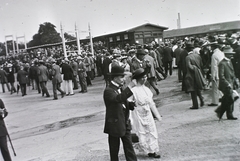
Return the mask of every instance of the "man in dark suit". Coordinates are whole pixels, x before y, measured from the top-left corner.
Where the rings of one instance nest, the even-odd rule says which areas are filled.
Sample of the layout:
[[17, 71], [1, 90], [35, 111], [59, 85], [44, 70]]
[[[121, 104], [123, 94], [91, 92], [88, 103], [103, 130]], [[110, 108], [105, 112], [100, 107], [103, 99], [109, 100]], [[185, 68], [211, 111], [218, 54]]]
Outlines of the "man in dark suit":
[[[221, 104], [215, 111], [217, 114], [217, 116], [220, 120], [225, 112], [226, 110], [227, 119], [230, 120], [237, 120], [237, 118], [233, 116], [234, 106], [233, 89], [236, 78], [235, 79], [234, 69], [230, 59], [226, 57], [225, 57], [220, 61], [220, 62], [218, 66], [219, 80], [219, 89], [223, 94], [222, 101], [221, 99]], [[226, 56], [226, 52], [225, 51], [225, 56]]]
[[106, 88], [109, 84], [109, 75], [108, 77], [109, 70], [109, 66], [112, 62], [111, 58], [110, 60], [110, 55], [107, 51], [105, 54], [105, 57], [103, 61], [103, 71], [104, 79], [106, 84]]
[[26, 71], [25, 71], [23, 66], [20, 66], [20, 69], [17, 74], [17, 80], [19, 83], [21, 88], [22, 96], [28, 95], [26, 93], [27, 78], [28, 74]]
[[168, 43], [166, 43], [164, 48], [163, 51], [163, 62], [165, 70], [165, 74], [167, 77], [168, 73], [168, 69], [169, 71], [169, 75], [172, 75], [172, 65], [173, 57], [173, 53], [172, 49], [168, 46]]
[[7, 78], [7, 74], [5, 70], [4, 71], [3, 66], [0, 66], [0, 82], [2, 85], [2, 89], [3, 93], [5, 93], [5, 89], [4, 85], [5, 83], [8, 89], [9, 92], [10, 90], [10, 89]]
[[1, 151], [4, 161], [11, 161], [11, 157], [8, 149], [7, 142], [7, 137], [8, 133], [3, 119], [7, 116], [7, 111], [4, 104], [2, 100], [0, 98], [0, 147]]
[[108, 140], [110, 152], [110, 155], [111, 161], [119, 161], [118, 156], [120, 144], [120, 139], [122, 140], [125, 156], [127, 161], [136, 161], [137, 159], [132, 145], [131, 132], [130, 134], [131, 126], [129, 118], [129, 109], [133, 110], [135, 106], [129, 106], [130, 104], [131, 103], [127, 102], [127, 98], [128, 98], [133, 94], [130, 89], [131, 88], [130, 86], [126, 88], [125, 88], [122, 92], [121, 87], [124, 83], [124, 70], [125, 69], [120, 66], [113, 66], [110, 74], [112, 81], [111, 80], [109, 87], [108, 85], [104, 91], [104, 101], [106, 108], [105, 124], [104, 129], [104, 133], [108, 133]]

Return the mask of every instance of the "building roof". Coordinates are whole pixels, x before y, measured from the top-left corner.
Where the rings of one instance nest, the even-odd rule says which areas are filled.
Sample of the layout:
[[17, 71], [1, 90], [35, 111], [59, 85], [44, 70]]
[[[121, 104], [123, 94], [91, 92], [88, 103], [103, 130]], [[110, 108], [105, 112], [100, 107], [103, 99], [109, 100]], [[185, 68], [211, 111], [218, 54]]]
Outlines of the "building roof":
[[126, 32], [132, 32], [138, 29], [139, 28], [146, 26], [148, 26], [157, 27], [157, 28], [165, 30], [169, 28], [167, 27], [161, 26], [154, 24], [150, 23], [147, 23], [140, 25], [126, 30], [115, 32], [105, 34], [97, 36], [96, 36], [93, 38], [99, 37], [106, 36], [110, 35], [115, 34]]
[[175, 37], [184, 36], [200, 34], [215, 32], [223, 31], [236, 30], [240, 30], [240, 21], [230, 21], [232, 22], [227, 22], [212, 24], [197, 26], [185, 28], [180, 29], [168, 30], [164, 31], [163, 33], [163, 37], [166, 38], [171, 38]]

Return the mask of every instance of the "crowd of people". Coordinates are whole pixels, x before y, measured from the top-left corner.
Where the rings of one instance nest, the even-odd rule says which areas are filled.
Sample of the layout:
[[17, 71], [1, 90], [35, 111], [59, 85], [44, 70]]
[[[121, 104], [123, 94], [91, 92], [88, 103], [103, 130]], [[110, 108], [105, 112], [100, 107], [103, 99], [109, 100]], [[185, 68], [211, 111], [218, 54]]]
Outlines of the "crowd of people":
[[[0, 68], [0, 79], [2, 86], [2, 92], [5, 93], [5, 85], [10, 94], [21, 92], [22, 96], [27, 96], [27, 86], [30, 86], [44, 97], [51, 97], [47, 84], [50, 80], [53, 88], [53, 100], [58, 100], [57, 90], [60, 92], [61, 97], [74, 95], [77, 89], [79, 93], [84, 93], [88, 92], [88, 86], [93, 86], [92, 81], [96, 77], [103, 76], [106, 86], [104, 93], [104, 100], [106, 107], [106, 116], [104, 132], [109, 134], [109, 144], [111, 160], [118, 160], [118, 154], [120, 142], [120, 137], [123, 143], [125, 155], [128, 160], [137, 160], [133, 148], [130, 129], [131, 124], [134, 132], [137, 136], [138, 140], [134, 147], [141, 151], [147, 153], [149, 157], [160, 158], [159, 152], [157, 131], [154, 119], [161, 120], [161, 116], [158, 111], [152, 98], [154, 94], [159, 95], [161, 91], [157, 87], [158, 82], [165, 79], [173, 74], [173, 67], [176, 66], [178, 75], [178, 81], [182, 83], [182, 91], [191, 94], [192, 104], [191, 109], [197, 109], [205, 104], [204, 99], [201, 92], [211, 86], [212, 94], [212, 101], [208, 106], [219, 106], [219, 99], [222, 103], [216, 110], [217, 116], [220, 120], [226, 110], [228, 120], [236, 120], [237, 118], [233, 116], [234, 101], [238, 96], [233, 96], [234, 91], [238, 88], [238, 81], [240, 77], [240, 48], [239, 35], [235, 34], [230, 35], [226, 34], [224, 38], [217, 36], [209, 36], [203, 39], [195, 37], [163, 42], [158, 43], [154, 41], [145, 45], [127, 44], [124, 48], [117, 47], [108, 49], [101, 44], [94, 46], [94, 52], [91, 52], [91, 48], [87, 46], [81, 48], [81, 53], [70, 52], [66, 58], [60, 53], [53, 50], [46, 52], [41, 52], [34, 55], [32, 51], [21, 59], [11, 58], [4, 61]], [[198, 99], [201, 101], [199, 106]], [[149, 89], [153, 89], [154, 93]]]

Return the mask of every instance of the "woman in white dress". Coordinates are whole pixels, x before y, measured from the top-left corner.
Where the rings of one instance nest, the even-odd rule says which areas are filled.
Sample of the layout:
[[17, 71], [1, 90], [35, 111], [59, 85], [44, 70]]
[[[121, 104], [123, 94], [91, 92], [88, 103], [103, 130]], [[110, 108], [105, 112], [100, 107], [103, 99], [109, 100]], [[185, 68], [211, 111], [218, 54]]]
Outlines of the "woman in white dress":
[[133, 92], [133, 96], [129, 98], [129, 101], [134, 102], [136, 106], [135, 110], [131, 111], [130, 115], [132, 126], [132, 132], [136, 133], [139, 139], [139, 142], [134, 144], [134, 147], [140, 151], [146, 153], [150, 157], [156, 158], [160, 158], [160, 155], [156, 153], [159, 151], [158, 138], [158, 134], [155, 123], [152, 113], [156, 116], [157, 120], [160, 121], [161, 117], [157, 109], [153, 100], [153, 94], [149, 88], [144, 85], [147, 79], [146, 73], [145, 73], [143, 68], [141, 68], [136, 70], [133, 74], [133, 75], [132, 79], [136, 79], [137, 85], [130, 90]]

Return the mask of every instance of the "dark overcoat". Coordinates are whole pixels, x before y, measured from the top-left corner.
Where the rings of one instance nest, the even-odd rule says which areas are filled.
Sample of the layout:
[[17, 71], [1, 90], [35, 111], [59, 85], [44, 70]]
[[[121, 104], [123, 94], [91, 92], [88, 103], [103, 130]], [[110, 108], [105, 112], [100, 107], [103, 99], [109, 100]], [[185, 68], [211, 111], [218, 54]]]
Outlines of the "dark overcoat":
[[15, 82], [15, 78], [14, 73], [15, 73], [14, 68], [13, 66], [9, 68], [7, 72], [8, 72], [7, 79], [9, 83], [14, 83]]
[[73, 78], [73, 70], [71, 66], [69, 64], [63, 63], [62, 65], [62, 69], [63, 79], [66, 80], [72, 80]]
[[[202, 75], [203, 75], [203, 67], [202, 60], [199, 54], [193, 53], [193, 52], [186, 57], [186, 61], [187, 73], [185, 79], [186, 87], [188, 92], [195, 91], [198, 89], [203, 89], [205, 84], [205, 81]], [[202, 76], [199, 76], [200, 75]]]
[[131, 130], [131, 126], [129, 118], [129, 108], [127, 105], [127, 98], [129, 98], [132, 94], [131, 89], [127, 88], [120, 93], [118, 92], [118, 88], [111, 83], [110, 84], [104, 91], [104, 102], [106, 107], [105, 124], [104, 129], [104, 133], [117, 137], [121, 137], [125, 135], [127, 130]]
[[173, 59], [173, 52], [171, 48], [169, 47], [164, 47], [163, 52], [163, 63], [172, 61]]
[[220, 62], [218, 66], [219, 68], [218, 73], [219, 71], [219, 90], [220, 90], [224, 93], [228, 86], [232, 86], [230, 87], [233, 88], [233, 84], [235, 80], [235, 78], [234, 69], [232, 64], [230, 60], [226, 60], [225, 58], [221, 61]]
[[0, 83], [7, 83], [8, 82], [7, 79], [7, 74], [5, 70], [1, 69], [0, 70]]
[[[7, 130], [2, 116], [0, 114], [0, 137], [8, 135], [7, 134]], [[5, 106], [2, 100], [0, 98], [0, 108], [3, 109], [5, 108]]]
[[20, 84], [27, 84], [28, 80], [27, 78], [28, 74], [25, 70], [19, 70], [17, 74], [17, 80], [19, 83]]

